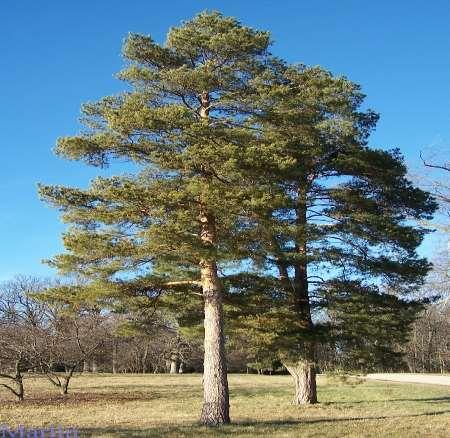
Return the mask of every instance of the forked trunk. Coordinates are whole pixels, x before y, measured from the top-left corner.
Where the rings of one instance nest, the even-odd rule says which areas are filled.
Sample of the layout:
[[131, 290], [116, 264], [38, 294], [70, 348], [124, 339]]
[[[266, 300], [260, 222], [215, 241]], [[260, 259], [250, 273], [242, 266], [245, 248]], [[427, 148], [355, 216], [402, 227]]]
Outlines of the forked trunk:
[[[223, 323], [222, 300], [222, 292], [215, 260], [201, 260], [201, 278], [204, 303], [204, 371], [203, 376], [204, 402], [201, 417], [201, 422], [206, 425], [213, 426], [229, 423], [229, 396]], [[215, 245], [215, 227], [214, 218], [207, 214], [200, 214], [200, 220], [202, 227], [201, 236], [204, 244]]]
[[66, 379], [65, 378], [61, 384], [60, 391], [61, 395], [65, 395], [64, 396], [68, 394], [68, 389], [69, 381]]
[[295, 390], [293, 401], [293, 404], [298, 405], [313, 404], [317, 403], [316, 377], [315, 364], [307, 361], [300, 361], [294, 364], [284, 365], [294, 380]]

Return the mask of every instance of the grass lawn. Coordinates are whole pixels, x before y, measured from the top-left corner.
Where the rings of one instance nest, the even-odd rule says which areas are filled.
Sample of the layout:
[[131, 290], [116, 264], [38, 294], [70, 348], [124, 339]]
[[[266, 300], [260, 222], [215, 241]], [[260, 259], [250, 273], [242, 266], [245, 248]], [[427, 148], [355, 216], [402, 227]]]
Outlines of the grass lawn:
[[84, 375], [75, 377], [70, 388], [71, 394], [65, 398], [59, 396], [46, 380], [31, 378], [26, 381], [27, 400], [21, 403], [15, 402], [5, 390], [0, 389], [0, 423], [12, 426], [24, 425], [30, 427], [57, 425], [80, 428], [80, 436], [111, 437], [174, 437], [224, 436], [243, 437], [404, 437], [448, 437], [450, 429], [450, 392], [448, 387], [440, 386], [378, 382], [371, 381], [358, 384], [345, 383], [319, 376], [318, 392], [320, 404], [308, 407], [298, 407], [291, 405], [291, 382], [288, 376], [230, 375], [232, 425], [210, 430], [197, 424], [202, 400], [201, 375], [118, 375], [100, 374], [95, 376]]

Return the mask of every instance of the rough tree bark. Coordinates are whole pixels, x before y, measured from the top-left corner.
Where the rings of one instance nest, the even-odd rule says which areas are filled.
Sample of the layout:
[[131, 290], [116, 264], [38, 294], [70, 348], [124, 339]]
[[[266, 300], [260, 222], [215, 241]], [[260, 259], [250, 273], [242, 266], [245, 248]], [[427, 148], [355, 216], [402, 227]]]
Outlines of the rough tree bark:
[[[229, 423], [229, 399], [223, 323], [222, 298], [222, 292], [215, 261], [203, 260], [201, 264], [201, 274], [204, 303], [204, 371], [203, 375], [204, 401], [201, 417], [201, 423], [208, 425], [217, 425]], [[202, 218], [202, 239], [214, 240], [214, 232], [215, 228], [213, 218], [205, 214]]]
[[[217, 266], [214, 256], [209, 256], [200, 261], [202, 291], [204, 300], [204, 368], [203, 377], [204, 401], [200, 420], [204, 425], [214, 426], [230, 423], [229, 410], [229, 395], [223, 322], [222, 297], [222, 289], [217, 270]], [[205, 246], [213, 249], [216, 245], [216, 227], [214, 215], [202, 207], [199, 216], [201, 228], [200, 237]], [[201, 94], [200, 99], [201, 103], [200, 116], [204, 118], [208, 117], [210, 102], [209, 96], [206, 92]]]
[[[283, 360], [283, 364], [292, 377], [294, 382], [294, 394], [293, 403], [297, 405], [304, 404], [314, 404], [318, 402], [317, 397], [316, 383], [315, 358], [315, 346], [313, 342], [304, 342], [300, 351], [296, 353], [297, 356], [294, 361], [289, 355]], [[312, 324], [309, 301], [307, 294], [306, 266], [299, 268], [297, 267], [293, 286], [295, 295], [296, 309], [305, 328], [312, 329]], [[285, 287], [291, 287], [287, 284], [290, 282], [286, 267], [279, 264], [280, 279], [285, 285]]]
[[[293, 305], [302, 327], [313, 336], [313, 326], [309, 296], [307, 264], [307, 216], [306, 181], [298, 188], [297, 211], [297, 226], [302, 232], [303, 238], [296, 243], [296, 250], [299, 255], [298, 261], [294, 267], [294, 277], [292, 286], [293, 292]], [[283, 364], [291, 375], [294, 381], [295, 389], [293, 401], [294, 404], [313, 404], [317, 403], [316, 377], [315, 366], [315, 344], [313, 339], [302, 342], [296, 357], [286, 361]], [[280, 278], [283, 282], [288, 280], [286, 267], [280, 269]]]
[[295, 388], [293, 403], [297, 405], [308, 404], [313, 404], [317, 403], [316, 377], [315, 364], [307, 361], [302, 361], [300, 360], [294, 363], [284, 364], [284, 365], [292, 377], [294, 382]]

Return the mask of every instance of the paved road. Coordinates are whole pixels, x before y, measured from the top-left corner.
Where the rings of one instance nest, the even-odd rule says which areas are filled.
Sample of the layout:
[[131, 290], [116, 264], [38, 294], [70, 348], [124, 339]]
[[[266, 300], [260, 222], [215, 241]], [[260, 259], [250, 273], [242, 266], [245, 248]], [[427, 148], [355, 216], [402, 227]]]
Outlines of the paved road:
[[379, 373], [375, 374], [368, 374], [366, 377], [367, 379], [388, 381], [405, 382], [416, 383], [433, 384], [450, 386], [450, 375], [427, 374], [415, 373]]

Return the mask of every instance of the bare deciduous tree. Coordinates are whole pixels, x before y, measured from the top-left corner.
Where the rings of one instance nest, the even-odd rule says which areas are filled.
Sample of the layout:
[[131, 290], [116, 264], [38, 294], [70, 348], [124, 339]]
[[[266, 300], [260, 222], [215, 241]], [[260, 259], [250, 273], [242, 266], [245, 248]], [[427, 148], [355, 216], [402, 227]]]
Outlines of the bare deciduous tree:
[[46, 316], [44, 305], [30, 298], [29, 294], [37, 292], [46, 287], [46, 282], [32, 277], [18, 276], [13, 280], [1, 284], [0, 289], [0, 378], [9, 382], [0, 384], [1, 386], [9, 390], [21, 401], [24, 397], [24, 387], [23, 380], [25, 372], [36, 369], [38, 365], [38, 361], [34, 353], [43, 335], [43, 327]]

